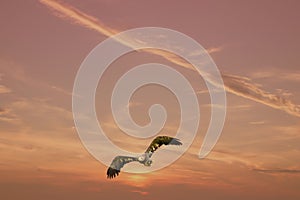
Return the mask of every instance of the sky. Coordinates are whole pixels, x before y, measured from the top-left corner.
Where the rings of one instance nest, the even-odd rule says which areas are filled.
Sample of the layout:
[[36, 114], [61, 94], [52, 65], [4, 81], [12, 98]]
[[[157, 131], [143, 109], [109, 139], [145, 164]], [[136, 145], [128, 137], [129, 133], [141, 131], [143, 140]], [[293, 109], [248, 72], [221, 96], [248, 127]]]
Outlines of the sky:
[[[177, 1], [171, 1], [71, 0], [56, 1], [50, 0], [38, 0], [18, 1], [14, 0], [0, 2], [0, 44], [0, 194], [7, 199], [100, 199], [152, 199], [156, 198], [191, 199], [300, 199], [300, 173], [300, 89], [299, 47], [300, 41], [299, 11], [300, 5], [299, 1]], [[129, 151], [143, 152], [153, 138], [139, 139], [128, 136], [117, 127], [112, 115], [110, 105], [112, 90], [117, 80], [125, 73], [136, 65], [153, 62], [162, 63], [174, 68], [188, 79], [196, 92], [201, 112], [200, 122], [196, 137], [187, 152], [171, 165], [160, 170], [144, 174], [135, 174], [123, 172], [116, 179], [106, 180], [106, 166], [94, 158], [85, 148], [79, 139], [72, 115], [72, 91], [76, 74], [82, 62], [93, 48], [101, 42], [119, 32], [137, 27], [163, 27], [181, 32], [193, 38], [205, 48], [218, 66], [224, 82], [227, 98], [226, 118], [222, 134], [212, 152], [205, 159], [199, 159], [198, 154], [210, 121], [210, 101], [208, 92], [203, 79], [197, 75], [191, 66], [172, 54], [152, 49], [139, 52], [131, 52], [114, 61], [105, 72], [98, 85], [95, 98], [98, 120], [109, 138], [118, 146]], [[148, 110], [151, 105], [158, 103], [164, 105], [168, 114], [166, 123], [159, 135], [175, 136], [180, 119], [179, 105], [174, 95], [165, 88], [155, 85], [147, 85], [135, 92], [131, 99], [129, 106], [132, 117], [137, 124], [144, 125], [149, 122]], [[127, 46], [134, 46], [133, 42], [126, 42]], [[164, 151], [168, 147], [164, 147], [159, 151]], [[160, 158], [153, 157], [154, 162]]]

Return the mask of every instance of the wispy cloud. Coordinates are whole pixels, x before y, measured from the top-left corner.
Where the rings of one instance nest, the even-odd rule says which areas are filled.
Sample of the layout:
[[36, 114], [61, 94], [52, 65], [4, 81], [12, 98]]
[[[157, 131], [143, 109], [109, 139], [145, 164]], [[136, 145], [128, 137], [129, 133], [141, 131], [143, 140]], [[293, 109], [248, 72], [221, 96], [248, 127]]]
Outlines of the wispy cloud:
[[249, 122], [249, 124], [254, 125], [261, 125], [265, 124], [265, 121], [251, 121], [253, 122]]
[[9, 93], [11, 92], [11, 89], [3, 85], [0, 85], [0, 94]]
[[263, 104], [269, 106], [273, 108], [282, 110], [294, 116], [300, 117], [300, 106], [293, 103], [289, 100], [281, 96], [267, 92], [254, 83], [249, 78], [245, 77], [230, 75], [224, 75], [223, 73], [223, 78], [225, 85], [227, 91], [239, 96], [249, 99], [250, 99]]
[[300, 80], [300, 71], [290, 72], [284, 72], [277, 70], [279, 69], [274, 68], [267, 71], [260, 71], [252, 73], [250, 76], [254, 79], [274, 78], [286, 81], [295, 82], [299, 82]]
[[54, 105], [50, 104], [47, 100], [39, 99], [28, 99], [24, 98], [17, 101], [12, 102], [9, 106], [13, 115], [22, 120], [23, 126], [21, 127], [29, 127], [32, 129], [37, 129], [41, 130], [45, 129], [52, 130], [60, 130], [63, 128], [70, 128], [73, 126], [72, 117], [72, 112], [67, 109]]
[[70, 92], [64, 89], [57, 86], [51, 86], [52, 89], [58, 92], [68, 96], [72, 96], [72, 92]]
[[0, 122], [18, 123], [19, 121], [18, 117], [14, 114], [12, 113], [10, 109], [0, 108]]
[[[258, 102], [276, 109], [282, 110], [294, 116], [300, 117], [300, 110], [299, 106], [286, 99], [282, 97], [268, 92], [262, 89], [248, 79], [244, 77], [223, 74], [222, 76], [225, 84], [226, 91], [239, 96]], [[58, 14], [59, 16], [70, 20], [85, 27], [96, 31], [108, 37], [120, 32], [119, 30], [113, 29], [92, 16], [86, 14], [75, 8], [65, 4], [56, 1], [50, 0], [40, 0], [40, 2], [48, 7], [54, 11], [54, 14]], [[174, 54], [164, 51], [153, 49], [148, 49], [147, 52], [164, 57], [167, 60], [173, 63], [185, 68], [194, 70], [193, 66]], [[128, 41], [119, 41], [122, 43], [131, 47], [135, 47], [135, 40], [131, 38], [125, 38], [130, 40]], [[221, 50], [221, 48], [211, 48], [213, 49], [208, 49], [208, 53], [216, 52]], [[296, 78], [298, 79], [298, 75]]]
[[286, 80], [298, 82], [300, 81], [300, 73], [287, 73], [289, 74], [284, 74], [281, 78]]
[[147, 195], [150, 194], [146, 191], [136, 190], [132, 190], [132, 192], [137, 193], [143, 195]]
[[265, 169], [255, 168], [251, 170], [263, 173], [265, 173], [280, 174], [282, 173], [293, 174], [300, 174], [300, 170], [298, 169]]
[[[46, 91], [50, 92], [54, 92], [63, 94], [67, 96], [72, 96], [72, 91], [69, 90], [57, 85], [54, 85], [46, 81], [32, 77], [31, 74], [30, 74], [25, 71], [24, 72], [25, 66], [22, 65], [16, 62], [3, 59], [0, 58], [0, 71], [4, 72], [5, 74], [5, 79], [3, 79], [4, 75], [0, 73], [0, 81], [1, 81], [7, 85], [7, 86], [0, 84], [0, 94], [3, 93], [12, 93], [16, 94], [11, 97], [14, 98], [21, 98], [20, 93], [19, 91], [24, 89], [24, 87], [25, 87], [29, 88], [27, 92], [31, 90], [34, 91], [35, 94], [40, 94], [45, 92]], [[44, 98], [49, 98], [49, 93], [47, 93], [47, 97]], [[17, 83], [19, 84], [14, 84]]]

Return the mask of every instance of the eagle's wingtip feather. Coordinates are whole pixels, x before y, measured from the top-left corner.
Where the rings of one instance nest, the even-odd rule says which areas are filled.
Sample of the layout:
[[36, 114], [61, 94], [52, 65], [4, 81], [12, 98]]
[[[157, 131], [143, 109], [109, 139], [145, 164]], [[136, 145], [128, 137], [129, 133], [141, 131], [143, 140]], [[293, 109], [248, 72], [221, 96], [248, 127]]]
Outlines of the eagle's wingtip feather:
[[120, 170], [119, 170], [109, 167], [107, 171], [107, 178], [110, 179], [114, 178], [119, 175]]
[[179, 139], [175, 138], [171, 140], [173, 141], [170, 142], [170, 144], [177, 145], [182, 145], [182, 143]]

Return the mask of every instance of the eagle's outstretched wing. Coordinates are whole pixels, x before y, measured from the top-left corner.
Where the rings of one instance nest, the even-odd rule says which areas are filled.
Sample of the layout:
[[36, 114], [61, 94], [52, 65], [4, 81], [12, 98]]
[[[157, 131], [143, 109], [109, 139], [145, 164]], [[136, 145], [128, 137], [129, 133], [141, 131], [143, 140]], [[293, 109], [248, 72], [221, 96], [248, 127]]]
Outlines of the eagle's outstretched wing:
[[154, 152], [154, 151], [158, 149], [160, 146], [165, 145], [182, 145], [182, 144], [179, 140], [179, 139], [174, 138], [167, 136], [159, 136], [157, 137], [152, 141], [150, 145], [147, 149], [145, 153], [150, 153], [150, 157]]
[[113, 160], [110, 166], [107, 171], [107, 178], [113, 178], [119, 175], [120, 171], [121, 168], [126, 164], [130, 162], [137, 161], [138, 161], [138, 159], [134, 157], [124, 156], [116, 156]]

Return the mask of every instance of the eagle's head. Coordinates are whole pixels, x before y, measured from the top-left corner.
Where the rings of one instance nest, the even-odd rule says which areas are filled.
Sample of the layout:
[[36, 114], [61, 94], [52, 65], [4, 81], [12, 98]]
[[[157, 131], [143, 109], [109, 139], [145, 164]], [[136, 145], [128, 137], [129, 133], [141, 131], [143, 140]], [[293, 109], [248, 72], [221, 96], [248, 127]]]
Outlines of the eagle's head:
[[146, 158], [145, 155], [142, 155], [138, 157], [138, 161], [140, 162], [144, 162]]

